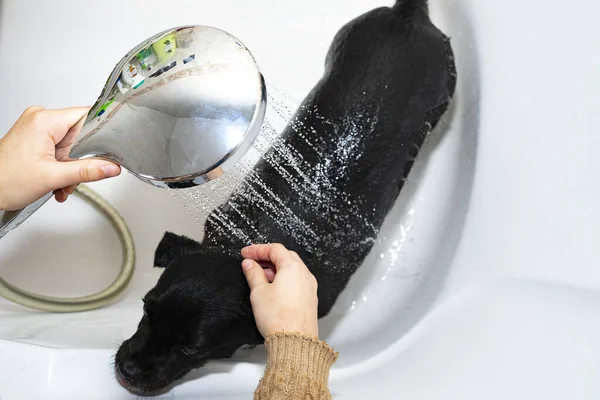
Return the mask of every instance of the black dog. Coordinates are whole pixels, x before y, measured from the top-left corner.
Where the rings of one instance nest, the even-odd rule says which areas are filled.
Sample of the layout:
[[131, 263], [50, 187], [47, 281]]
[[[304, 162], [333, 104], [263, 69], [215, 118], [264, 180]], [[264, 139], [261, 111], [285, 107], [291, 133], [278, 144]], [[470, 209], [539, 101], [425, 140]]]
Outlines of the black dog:
[[[455, 90], [456, 72], [449, 39], [430, 22], [426, 0], [399, 0], [394, 6], [375, 9], [346, 24], [337, 34], [327, 55], [325, 74], [306, 99], [282, 135], [282, 141], [270, 149], [225, 204], [213, 212], [207, 221], [203, 244], [167, 232], [156, 250], [155, 265], [166, 268], [157, 284], [145, 297], [144, 315], [135, 334], [123, 343], [116, 355], [116, 371], [119, 381], [132, 392], [145, 395], [164, 389], [191, 370], [202, 366], [207, 360], [229, 357], [242, 345], [262, 344], [263, 340], [255, 325], [249, 300], [249, 289], [242, 272], [239, 250], [249, 242], [279, 242], [299, 253], [319, 282], [319, 317], [325, 316], [372, 247], [378, 229], [394, 203], [424, 139], [446, 110]], [[224, 219], [244, 233], [235, 235], [217, 222]], [[285, 157], [286, 149], [293, 153]]]

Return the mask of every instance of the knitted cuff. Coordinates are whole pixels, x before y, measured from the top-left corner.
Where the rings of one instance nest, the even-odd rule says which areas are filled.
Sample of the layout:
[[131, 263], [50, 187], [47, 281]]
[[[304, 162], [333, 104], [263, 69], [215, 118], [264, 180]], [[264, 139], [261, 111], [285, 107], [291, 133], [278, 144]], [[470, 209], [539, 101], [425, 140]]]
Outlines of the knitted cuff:
[[294, 333], [286, 333], [282, 332], [266, 337], [265, 346], [268, 357], [265, 373], [255, 394], [255, 399], [327, 399], [331, 398], [328, 388], [329, 371], [339, 355], [323, 341], [316, 338]]

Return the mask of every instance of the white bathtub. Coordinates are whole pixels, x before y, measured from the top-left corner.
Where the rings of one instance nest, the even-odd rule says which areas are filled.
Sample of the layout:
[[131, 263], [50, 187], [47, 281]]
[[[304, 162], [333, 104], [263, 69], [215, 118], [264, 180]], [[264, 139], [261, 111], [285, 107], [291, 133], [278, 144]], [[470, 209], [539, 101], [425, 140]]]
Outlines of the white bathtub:
[[[582, 0], [560, 1], [508, 0], [431, 0], [432, 20], [451, 37], [458, 63], [459, 81], [455, 101], [440, 130], [445, 134], [428, 140], [374, 250], [321, 325], [322, 336], [341, 353], [331, 373], [330, 385], [334, 398], [349, 399], [596, 399], [600, 397], [600, 223], [600, 158], [591, 156], [600, 146], [600, 31], [595, 18], [600, 8]], [[269, 83], [302, 98], [320, 76], [326, 49], [339, 26], [363, 12], [393, 2], [380, 0], [278, 1], [100, 1], [1, 1], [0, 16], [0, 132], [6, 132], [25, 107], [36, 104], [51, 108], [93, 104], [114, 64], [137, 42], [163, 29], [186, 24], [214, 25], [235, 34], [252, 50]], [[169, 192], [145, 185], [126, 173], [119, 178], [91, 185], [119, 209], [131, 228], [137, 249], [137, 269], [130, 287], [118, 302], [108, 308], [81, 314], [55, 315], [29, 311], [0, 299], [0, 399], [134, 399], [114, 380], [110, 361], [120, 341], [132, 334], [141, 316], [141, 296], [153, 286], [161, 270], [152, 268], [154, 248], [166, 229], [200, 239], [203, 231]], [[121, 255], [117, 238], [106, 221], [82, 201], [73, 197], [64, 206], [51, 202], [0, 242], [0, 275], [35, 292], [66, 296], [88, 294], [107, 285], [117, 273]], [[250, 398], [264, 367], [263, 348], [237, 354], [235, 360], [214, 362], [192, 374], [164, 398]]]

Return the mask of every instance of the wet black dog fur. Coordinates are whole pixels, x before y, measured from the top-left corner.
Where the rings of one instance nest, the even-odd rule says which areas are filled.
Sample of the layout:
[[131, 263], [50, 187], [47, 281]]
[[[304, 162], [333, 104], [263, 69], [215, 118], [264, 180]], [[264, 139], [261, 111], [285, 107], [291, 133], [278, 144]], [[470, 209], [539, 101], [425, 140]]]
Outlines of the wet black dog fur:
[[[249, 201], [248, 193], [264, 190], [250, 180], [243, 183], [220, 209], [235, 225], [245, 228], [246, 221], [240, 217], [239, 210], [256, 229], [245, 230], [255, 242], [279, 242], [298, 253], [318, 280], [319, 317], [325, 316], [371, 249], [376, 232], [396, 200], [425, 137], [446, 111], [455, 89], [456, 73], [450, 41], [429, 19], [427, 0], [399, 0], [394, 6], [378, 8], [360, 16], [342, 27], [336, 35], [326, 58], [324, 75], [304, 100], [294, 119], [304, 124], [289, 124], [282, 134], [283, 142], [301, 155], [304, 163], [302, 177], [273, 147], [253, 169], [267, 187], [281, 199], [289, 218], [283, 225], [269, 216], [269, 205]], [[218, 229], [214, 218], [208, 218], [203, 243], [167, 232], [156, 249], [155, 266], [165, 268], [155, 287], [145, 295], [144, 314], [134, 335], [120, 346], [115, 358], [115, 370], [119, 382], [130, 391], [140, 395], [151, 395], [168, 387], [191, 370], [200, 367], [209, 360], [230, 357], [240, 346], [262, 344], [263, 340], [255, 325], [249, 300], [249, 289], [242, 272], [239, 251], [246, 243]], [[301, 183], [305, 196], [291, 187], [290, 181]], [[289, 173], [288, 179], [282, 178], [281, 167]]]

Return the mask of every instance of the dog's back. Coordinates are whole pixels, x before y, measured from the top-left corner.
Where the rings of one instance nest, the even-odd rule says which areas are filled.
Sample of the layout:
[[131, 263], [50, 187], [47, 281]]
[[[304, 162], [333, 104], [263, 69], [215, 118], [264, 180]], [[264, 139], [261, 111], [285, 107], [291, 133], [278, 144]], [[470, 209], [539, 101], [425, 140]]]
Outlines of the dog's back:
[[[319, 314], [323, 317], [328, 312], [354, 272], [362, 262], [372, 247], [377, 231], [396, 199], [426, 134], [434, 127], [446, 109], [454, 91], [456, 76], [452, 51], [448, 39], [429, 21], [425, 0], [400, 0], [393, 8], [380, 8], [367, 13], [344, 26], [337, 34], [327, 57], [324, 76], [307, 97], [281, 137], [281, 142], [269, 150], [227, 203], [218, 209], [254, 242], [279, 242], [298, 252], [319, 282]], [[213, 213], [207, 221], [205, 245], [219, 245], [237, 252], [245, 243], [228, 231], [217, 228], [218, 220]]]

